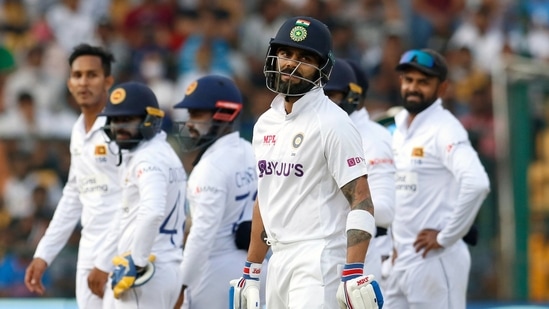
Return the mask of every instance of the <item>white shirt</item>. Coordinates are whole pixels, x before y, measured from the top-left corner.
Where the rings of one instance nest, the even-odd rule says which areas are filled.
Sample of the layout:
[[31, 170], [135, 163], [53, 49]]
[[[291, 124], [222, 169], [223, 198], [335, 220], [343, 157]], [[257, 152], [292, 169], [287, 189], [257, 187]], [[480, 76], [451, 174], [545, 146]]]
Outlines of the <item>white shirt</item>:
[[371, 120], [366, 109], [363, 108], [352, 113], [350, 117], [353, 121], [361, 135], [364, 154], [368, 168], [368, 182], [375, 211], [376, 226], [387, 228], [393, 221], [395, 209], [395, 168], [392, 147], [392, 137], [389, 131], [381, 125]]
[[239, 137], [239, 132], [234, 132], [218, 139], [206, 150], [190, 174], [188, 183], [187, 196], [191, 210], [192, 224], [185, 246], [183, 261], [181, 267], [184, 286], [198, 286], [198, 282], [204, 278], [197, 267], [210, 257], [224, 254], [237, 250], [234, 233], [238, 223], [251, 220], [252, 211], [257, 192], [257, 177], [255, 167], [255, 160], [251, 143]]
[[324, 95], [322, 88], [311, 91], [294, 103], [292, 112], [287, 115], [284, 109], [284, 96], [278, 95], [271, 104], [271, 108], [261, 115], [254, 127], [253, 142], [254, 151], [258, 162], [258, 200], [265, 229], [270, 239], [284, 243], [344, 236], [346, 215], [350, 210], [349, 203], [339, 189], [358, 177], [368, 174], [361, 145], [360, 135], [347, 114]]
[[[123, 189], [121, 201], [111, 206], [117, 209], [117, 216], [114, 223], [111, 227], [111, 234], [109, 242], [117, 241], [117, 255], [130, 252], [136, 266], [146, 266], [149, 254], [155, 254], [157, 263], [168, 262], [181, 262], [182, 255], [183, 225], [185, 221], [184, 206], [185, 199], [186, 175], [180, 160], [171, 146], [166, 140], [166, 134], [162, 132], [148, 141], [142, 141], [134, 150], [122, 152], [122, 163], [120, 167], [120, 179]], [[111, 257], [104, 256], [99, 263], [100, 268], [109, 265]]]
[[38, 245], [34, 256], [44, 259], [49, 265], [65, 245], [80, 218], [82, 227], [79, 247], [78, 268], [92, 268], [100, 247], [106, 238], [110, 224], [116, 210], [114, 206], [121, 197], [121, 189], [119, 185], [116, 165], [118, 161], [118, 155], [109, 150], [105, 135], [102, 129], [106, 121], [106, 117], [98, 117], [90, 131], [86, 133], [83, 116], [80, 115], [73, 128], [70, 142], [71, 162], [68, 180], [63, 190], [63, 195], [58, 204], [54, 215], [44, 236]]
[[427, 258], [436, 257], [451, 251], [451, 247], [468, 232], [484, 199], [489, 191], [489, 180], [476, 152], [471, 145], [466, 131], [456, 118], [448, 111], [443, 108], [440, 99], [414, 118], [410, 126], [407, 125], [409, 114], [405, 109], [395, 116], [396, 129], [393, 136], [393, 148], [397, 170], [396, 191], [396, 212], [392, 227], [395, 247], [398, 254], [395, 264], [395, 269], [402, 269], [423, 261], [422, 252], [416, 253], [413, 244], [419, 232], [427, 228], [440, 230], [436, 241], [445, 249], [429, 251]]

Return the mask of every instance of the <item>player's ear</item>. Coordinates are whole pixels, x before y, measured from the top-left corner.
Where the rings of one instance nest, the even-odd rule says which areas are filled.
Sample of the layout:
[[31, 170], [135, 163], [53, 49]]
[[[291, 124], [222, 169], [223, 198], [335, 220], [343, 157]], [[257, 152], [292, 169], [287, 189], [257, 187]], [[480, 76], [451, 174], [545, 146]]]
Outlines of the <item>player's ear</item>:
[[105, 89], [108, 93], [110, 89], [113, 86], [114, 82], [114, 77], [111, 75], [110, 75], [105, 78]]

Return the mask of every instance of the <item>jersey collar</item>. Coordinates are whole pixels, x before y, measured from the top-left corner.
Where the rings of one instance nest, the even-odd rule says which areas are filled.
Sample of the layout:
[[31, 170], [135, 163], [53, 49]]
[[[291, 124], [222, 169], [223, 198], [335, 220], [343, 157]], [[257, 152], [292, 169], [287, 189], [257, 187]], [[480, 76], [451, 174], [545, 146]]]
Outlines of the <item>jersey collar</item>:
[[415, 128], [419, 126], [430, 118], [432, 114], [441, 109], [442, 109], [442, 101], [439, 97], [434, 103], [423, 111], [416, 115], [413, 121], [408, 128], [407, 123], [409, 115], [408, 110], [404, 109], [395, 116], [395, 124], [398, 130], [404, 132], [408, 131], [409, 132]]

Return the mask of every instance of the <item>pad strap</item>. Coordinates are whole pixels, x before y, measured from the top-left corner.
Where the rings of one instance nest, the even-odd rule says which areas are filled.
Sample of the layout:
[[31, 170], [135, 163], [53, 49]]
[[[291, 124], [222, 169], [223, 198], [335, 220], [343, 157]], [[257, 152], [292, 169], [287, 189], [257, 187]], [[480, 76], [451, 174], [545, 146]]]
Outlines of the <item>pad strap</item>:
[[368, 211], [359, 209], [355, 209], [350, 211], [347, 216], [346, 227], [346, 232], [352, 229], [360, 230], [365, 231], [371, 235], [372, 237], [375, 236], [376, 230], [375, 220], [373, 216]]

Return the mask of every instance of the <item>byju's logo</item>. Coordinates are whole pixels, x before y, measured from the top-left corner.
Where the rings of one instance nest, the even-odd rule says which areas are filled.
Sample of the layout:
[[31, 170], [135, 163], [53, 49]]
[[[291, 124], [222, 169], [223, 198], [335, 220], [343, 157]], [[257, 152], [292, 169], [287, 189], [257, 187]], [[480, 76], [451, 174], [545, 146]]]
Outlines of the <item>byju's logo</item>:
[[302, 177], [304, 173], [303, 166], [302, 164], [297, 163], [275, 162], [263, 160], [258, 161], [259, 177], [261, 178], [265, 175], [269, 175], [282, 176], [287, 177], [292, 175], [298, 177]]
[[356, 165], [362, 162], [364, 162], [364, 158], [358, 157], [355, 157], [347, 159], [347, 163], [349, 167], [355, 166]]

